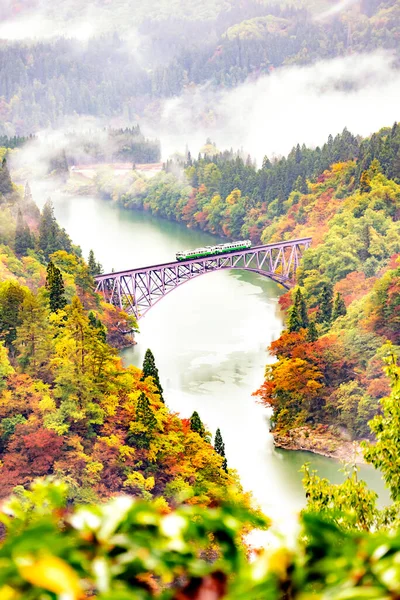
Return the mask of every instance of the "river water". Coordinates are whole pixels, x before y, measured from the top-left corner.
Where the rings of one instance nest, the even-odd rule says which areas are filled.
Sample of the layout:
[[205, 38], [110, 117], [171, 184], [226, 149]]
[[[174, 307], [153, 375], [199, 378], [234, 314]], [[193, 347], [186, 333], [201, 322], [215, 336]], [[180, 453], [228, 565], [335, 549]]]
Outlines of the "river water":
[[[140, 322], [140, 333], [137, 337], [137, 345], [122, 352], [124, 363], [141, 366], [146, 348], [152, 348], [168, 406], [184, 417], [189, 417], [195, 409], [213, 435], [219, 426], [225, 443], [229, 467], [237, 470], [245, 490], [250, 490], [265, 512], [278, 522], [283, 522], [305, 504], [299, 469], [307, 461], [323, 476], [335, 482], [342, 480], [341, 464], [334, 460], [304, 452], [293, 452], [274, 449], [269, 429], [267, 409], [257, 404], [252, 394], [262, 384], [265, 365], [269, 359], [266, 349], [272, 340], [279, 336], [283, 322], [277, 299], [285, 291], [276, 283], [250, 272], [224, 271], [198, 278], [179, 288], [159, 302]], [[81, 246], [85, 257], [92, 248], [106, 272], [150, 265], [174, 260], [176, 251], [215, 243], [216, 237], [143, 213], [125, 210], [99, 198], [77, 196], [55, 200], [55, 214], [61, 225], [65, 227], [75, 243]], [[389, 498], [379, 473], [370, 467], [362, 466], [361, 475], [380, 495], [381, 503]]]

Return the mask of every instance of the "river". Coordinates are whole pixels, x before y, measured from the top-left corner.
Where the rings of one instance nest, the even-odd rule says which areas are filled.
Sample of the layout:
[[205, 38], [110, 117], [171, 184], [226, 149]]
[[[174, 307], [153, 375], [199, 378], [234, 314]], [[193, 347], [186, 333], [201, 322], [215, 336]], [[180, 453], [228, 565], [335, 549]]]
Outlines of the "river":
[[[152, 348], [168, 406], [186, 418], [196, 409], [213, 435], [219, 426], [225, 443], [228, 465], [237, 470], [244, 488], [251, 491], [266, 513], [281, 523], [305, 504], [299, 469], [307, 461], [322, 475], [338, 483], [343, 476], [338, 470], [343, 466], [334, 460], [304, 452], [293, 452], [274, 449], [269, 427], [267, 409], [257, 404], [252, 394], [262, 383], [265, 365], [269, 359], [266, 349], [270, 342], [279, 336], [283, 322], [278, 302], [283, 289], [276, 283], [250, 272], [225, 271], [212, 273], [194, 280], [168, 295], [140, 321], [140, 333], [137, 337], [137, 345], [122, 352], [124, 363], [141, 366], [146, 348]], [[86, 258], [91, 247], [106, 271], [145, 266], [173, 260], [177, 250], [197, 247], [216, 242], [213, 236], [142, 213], [125, 210], [99, 198], [77, 196], [57, 199], [54, 204], [56, 217], [75, 242], [81, 246]], [[361, 475], [380, 495], [381, 503], [389, 499], [379, 473], [370, 467], [361, 466]]]

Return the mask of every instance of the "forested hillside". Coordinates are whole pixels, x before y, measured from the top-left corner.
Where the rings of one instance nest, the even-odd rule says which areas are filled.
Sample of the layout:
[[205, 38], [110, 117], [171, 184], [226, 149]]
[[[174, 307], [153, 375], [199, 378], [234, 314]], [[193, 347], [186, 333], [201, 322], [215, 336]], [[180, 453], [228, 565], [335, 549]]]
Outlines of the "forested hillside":
[[[140, 16], [135, 22], [138, 28], [133, 40], [124, 38], [124, 26], [118, 27], [120, 34], [110, 33], [94, 37], [85, 43], [65, 38], [35, 42], [4, 42], [0, 48], [0, 111], [3, 123], [1, 133], [24, 135], [34, 133], [41, 128], [64, 124], [66, 115], [90, 115], [98, 117], [117, 117], [126, 122], [134, 122], [138, 115], [154, 118], [158, 113], [159, 99], [178, 95], [184, 90], [209, 82], [216, 87], [232, 88], [250, 76], [257, 77], [284, 65], [302, 65], [355, 52], [367, 52], [380, 48], [399, 52], [399, 4], [394, 0], [382, 3], [374, 1], [361, 3], [333, 19], [317, 20], [304, 8], [253, 1], [249, 2], [211, 2], [200, 7], [188, 5], [183, 13], [164, 3], [163, 10]], [[116, 20], [130, 24], [133, 16], [126, 17], [122, 8], [111, 3], [98, 7], [108, 12], [109, 23], [115, 27]], [[70, 8], [65, 19], [79, 18], [79, 7]], [[58, 9], [47, 7], [50, 17], [56, 18]], [[96, 31], [96, 12], [88, 18]], [[100, 10], [102, 24], [108, 20]]]
[[87, 264], [54, 217], [51, 202], [47, 201], [41, 214], [33, 202], [28, 185], [24, 192], [12, 183], [5, 159], [0, 171], [0, 496], [5, 497], [16, 486], [27, 486], [34, 478], [53, 474], [68, 483], [70, 500], [86, 501], [107, 497], [121, 491], [144, 498], [158, 498], [157, 505], [165, 509], [181, 501], [206, 506], [226, 496], [239, 503], [249, 502], [241, 493], [235, 474], [229, 471], [224, 454], [224, 445], [219, 432], [216, 438], [216, 451], [210, 443], [211, 437], [195, 412], [191, 419], [182, 419], [169, 411], [153, 355], [147, 351], [142, 370], [134, 367], [123, 368], [115, 348], [127, 342], [122, 332], [137, 330], [136, 320], [102, 301], [94, 291], [93, 275], [102, 270], [91, 251]]
[[[329, 426], [340, 428], [353, 438], [369, 436], [368, 421], [378, 411], [379, 400], [389, 392], [382, 368], [382, 346], [388, 339], [394, 346], [394, 353], [399, 352], [400, 242], [400, 127], [396, 124], [362, 140], [345, 131], [314, 151], [297, 145], [287, 157], [272, 161], [265, 157], [262, 168], [257, 170], [252, 163], [230, 153], [214, 154], [210, 145], [207, 153], [194, 162], [188, 154], [183, 177], [178, 164], [168, 163], [165, 172], [146, 182], [133, 174], [128, 182], [113, 185], [105, 174], [98, 176], [96, 183], [100, 192], [112, 191], [113, 199], [131, 208], [143, 208], [164, 217], [186, 222], [189, 227], [196, 227], [235, 239], [250, 237], [255, 244], [308, 236], [313, 238], [312, 248], [305, 255], [298, 277], [299, 287], [281, 298], [282, 307], [288, 310], [288, 329], [269, 349], [278, 361], [267, 368], [266, 382], [258, 392], [263, 402], [274, 408], [275, 435], [301, 427]], [[292, 438], [282, 441], [290, 446]]]

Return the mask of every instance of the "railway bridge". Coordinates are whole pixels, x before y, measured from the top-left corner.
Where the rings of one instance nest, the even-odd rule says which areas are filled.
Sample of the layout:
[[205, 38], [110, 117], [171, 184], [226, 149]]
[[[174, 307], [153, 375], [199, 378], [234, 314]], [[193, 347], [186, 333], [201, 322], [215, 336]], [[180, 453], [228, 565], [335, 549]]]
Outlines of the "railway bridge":
[[106, 301], [124, 310], [140, 319], [158, 302], [166, 295], [180, 286], [197, 277], [212, 272], [226, 269], [247, 270], [269, 278], [279, 283], [288, 289], [294, 284], [296, 271], [304, 251], [310, 247], [312, 238], [302, 238], [282, 242], [252, 247], [248, 249], [218, 255], [173, 262], [100, 275], [95, 278], [97, 284], [96, 291], [102, 294]]

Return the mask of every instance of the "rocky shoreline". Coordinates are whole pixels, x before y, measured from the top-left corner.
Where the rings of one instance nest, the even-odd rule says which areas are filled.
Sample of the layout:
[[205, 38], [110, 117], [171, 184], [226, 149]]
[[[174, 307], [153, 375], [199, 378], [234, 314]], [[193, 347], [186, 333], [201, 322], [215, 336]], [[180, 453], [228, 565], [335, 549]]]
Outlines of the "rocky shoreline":
[[357, 441], [351, 441], [343, 436], [324, 427], [313, 429], [310, 427], [299, 427], [289, 431], [281, 432], [272, 431], [275, 447], [295, 451], [302, 450], [343, 461], [347, 463], [356, 464], [361, 464], [365, 463], [360, 443]]

